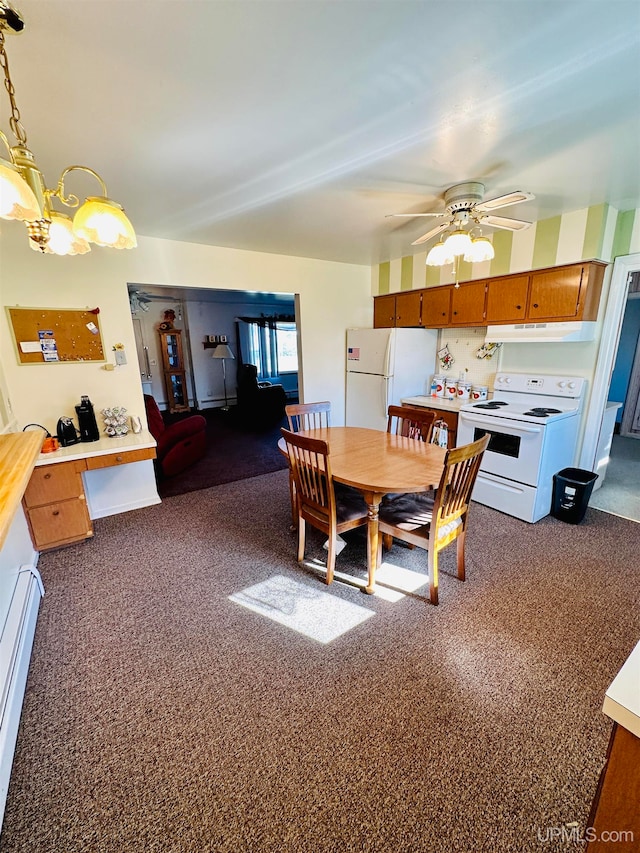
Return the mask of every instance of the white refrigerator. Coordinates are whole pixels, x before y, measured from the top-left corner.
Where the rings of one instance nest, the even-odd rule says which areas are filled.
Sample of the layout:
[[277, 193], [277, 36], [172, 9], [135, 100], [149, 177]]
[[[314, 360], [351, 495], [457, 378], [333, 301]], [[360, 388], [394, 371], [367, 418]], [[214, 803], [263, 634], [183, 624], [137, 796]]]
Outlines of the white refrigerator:
[[399, 405], [403, 397], [429, 394], [427, 384], [435, 371], [438, 330], [414, 328], [392, 328], [388, 329], [347, 329], [346, 378], [346, 425], [385, 430], [387, 422], [387, 410], [389, 405]]

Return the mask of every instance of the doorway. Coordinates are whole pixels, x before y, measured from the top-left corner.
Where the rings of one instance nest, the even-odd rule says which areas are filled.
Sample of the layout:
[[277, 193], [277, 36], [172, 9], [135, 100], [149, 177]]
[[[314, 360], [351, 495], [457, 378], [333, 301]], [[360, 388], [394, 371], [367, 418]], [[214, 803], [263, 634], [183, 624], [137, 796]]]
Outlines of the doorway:
[[[630, 289], [640, 277], [640, 253], [615, 259], [603, 327], [591, 401], [588, 414], [580, 466], [595, 471], [598, 465], [598, 449], [611, 391], [618, 398], [624, 393], [624, 399], [614, 401], [624, 403], [623, 419], [632, 420], [640, 390], [640, 358], [634, 357], [638, 349], [638, 332], [634, 332], [636, 339], [630, 354], [625, 356], [628, 381], [621, 387], [611, 387], [621, 343], [621, 336], [625, 315], [630, 304], [635, 301], [636, 297], [629, 298]], [[614, 435], [611, 443], [610, 460], [602, 485], [591, 497], [590, 506], [640, 522], [640, 442], [628, 435]]]

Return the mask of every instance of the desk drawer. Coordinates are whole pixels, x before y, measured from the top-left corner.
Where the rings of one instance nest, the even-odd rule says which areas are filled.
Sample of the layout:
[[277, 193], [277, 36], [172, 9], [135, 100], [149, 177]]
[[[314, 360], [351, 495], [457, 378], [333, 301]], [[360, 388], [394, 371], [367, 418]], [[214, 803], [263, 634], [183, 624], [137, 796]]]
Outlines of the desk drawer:
[[88, 513], [84, 496], [78, 498], [33, 508], [26, 510], [34, 546], [39, 550], [56, 547], [93, 536], [92, 525]]
[[75, 461], [55, 463], [34, 468], [28, 485], [24, 495], [24, 502], [27, 507], [41, 506], [49, 503], [78, 497], [84, 494], [81, 472], [86, 468], [84, 459]]
[[86, 460], [88, 469], [91, 470], [121, 465], [149, 459], [154, 459], [156, 455], [155, 448], [140, 448], [140, 449], [116, 452], [104, 455], [90, 457]]

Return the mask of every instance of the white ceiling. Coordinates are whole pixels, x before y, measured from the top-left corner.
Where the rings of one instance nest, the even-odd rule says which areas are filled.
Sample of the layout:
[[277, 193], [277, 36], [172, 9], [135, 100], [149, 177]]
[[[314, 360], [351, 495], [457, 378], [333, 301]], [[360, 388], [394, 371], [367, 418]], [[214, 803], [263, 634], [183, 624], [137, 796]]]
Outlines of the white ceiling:
[[[487, 199], [518, 188], [535, 193], [536, 200], [499, 211], [502, 215], [535, 220], [605, 202], [623, 211], [640, 206], [640, 3], [636, 0], [416, 0], [14, 0], [27, 26], [21, 36], [7, 36], [10, 66], [28, 142], [51, 187], [65, 166], [84, 163], [103, 175], [111, 197], [124, 205], [139, 235], [364, 264], [374, 263], [420, 250], [409, 244], [435, 221], [387, 219], [389, 213], [441, 210], [443, 190], [467, 179], [485, 182]], [[66, 188], [83, 196], [98, 192], [90, 177], [72, 174]], [[9, 135], [7, 98], [0, 94], [0, 127]]]

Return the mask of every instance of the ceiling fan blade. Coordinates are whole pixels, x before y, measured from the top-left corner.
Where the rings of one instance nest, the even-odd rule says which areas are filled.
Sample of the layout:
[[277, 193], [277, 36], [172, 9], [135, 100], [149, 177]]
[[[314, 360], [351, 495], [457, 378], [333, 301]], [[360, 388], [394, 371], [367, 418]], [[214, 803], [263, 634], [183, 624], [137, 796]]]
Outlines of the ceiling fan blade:
[[445, 223], [441, 223], [417, 239], [418, 240], [413, 241], [411, 245], [419, 245], [428, 241], [432, 237], [450, 227], [451, 221]]
[[480, 203], [475, 206], [476, 210], [481, 212], [494, 210], [502, 207], [520, 203], [534, 199], [535, 197], [532, 193], [521, 191], [515, 191]]
[[481, 215], [477, 217], [478, 222], [484, 225], [506, 230], [515, 231], [519, 231], [524, 230], [531, 226], [532, 222], [491, 215]]
[[442, 217], [446, 215], [445, 211], [438, 213], [413, 213], [401, 214], [399, 213], [386, 215], [385, 218], [398, 217], [408, 217], [412, 218], [417, 217]]

